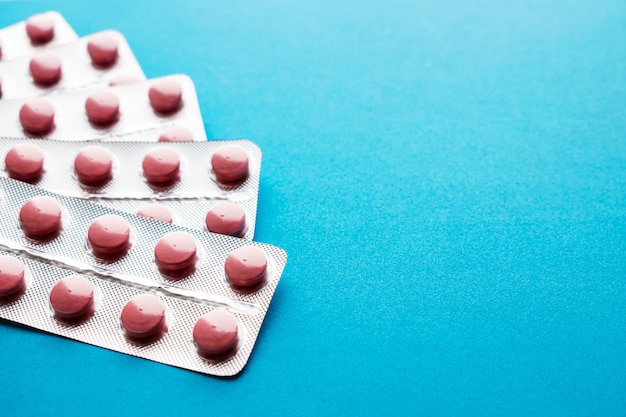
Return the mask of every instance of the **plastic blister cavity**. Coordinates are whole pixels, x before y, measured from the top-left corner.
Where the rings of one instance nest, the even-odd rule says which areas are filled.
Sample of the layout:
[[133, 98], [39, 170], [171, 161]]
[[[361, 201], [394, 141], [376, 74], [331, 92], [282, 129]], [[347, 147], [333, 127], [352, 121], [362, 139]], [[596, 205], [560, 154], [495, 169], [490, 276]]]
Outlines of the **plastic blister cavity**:
[[123, 76], [130, 77], [138, 81], [145, 80], [145, 76], [124, 36], [117, 31], [107, 30], [83, 37], [71, 43], [49, 48], [36, 54], [4, 62], [0, 60], [0, 77], [2, 77], [2, 100], [25, 98], [85, 90], [94, 90], [108, 87], [111, 81]]
[[[70, 141], [75, 140], [112, 141], [147, 141], [154, 142], [174, 127], [179, 127], [188, 130], [192, 139], [196, 141], [206, 141], [206, 135], [194, 85], [191, 79], [184, 75], [174, 75], [140, 82], [109, 87], [103, 90], [71, 92], [27, 99], [0, 100], [0, 136], [9, 137], [24, 137]], [[177, 84], [180, 88], [180, 97], [177, 106], [166, 112], [159, 110], [165, 108], [155, 103], [160, 99], [151, 98], [149, 93], [164, 83]], [[172, 94], [168, 89], [165, 93]]]
[[28, 19], [0, 29], [0, 61], [12, 60], [20, 57], [32, 55], [45, 49], [56, 46], [75, 41], [78, 37], [67, 21], [58, 13], [52, 11], [34, 15]]
[[[10, 300], [0, 299], [0, 317], [52, 333], [117, 351], [203, 373], [230, 377], [240, 372], [248, 360], [286, 262], [286, 252], [273, 246], [220, 235], [199, 232], [115, 211], [80, 200], [53, 194], [21, 182], [0, 177], [0, 257], [13, 257], [22, 262], [30, 277], [23, 290]], [[113, 215], [124, 219], [134, 234], [132, 246], [124, 256], [111, 263], [101, 262], [90, 254], [85, 244], [87, 231], [96, 219]], [[24, 237], [19, 224], [18, 213], [25, 202], [38, 197], [48, 197], [56, 200], [67, 212], [62, 232], [55, 238], [46, 242], [35, 242]], [[200, 254], [194, 271], [184, 278], [172, 279], [162, 275], [156, 266], [155, 246], [161, 239], [174, 233], [185, 234], [192, 237]], [[253, 246], [267, 256], [267, 274], [263, 285], [251, 291], [241, 292], [232, 287], [225, 276], [225, 261], [234, 250]], [[59, 295], [68, 294], [75, 285], [80, 295], [68, 301]]]
[[[95, 202], [119, 210], [134, 214], [142, 212], [145, 216], [198, 230], [204, 230], [250, 239], [254, 236], [262, 154], [260, 150], [253, 142], [244, 140], [164, 143], [130, 142], [69, 142], [28, 139], [0, 138], [0, 157], [4, 158], [4, 167], [0, 175], [28, 182], [50, 191]], [[222, 183], [217, 179], [211, 162], [214, 155], [224, 149], [238, 148], [247, 158], [246, 175], [237, 182]], [[161, 155], [160, 149], [177, 156], [179, 163], [174, 180], [152, 182], [145, 170], [147, 155]], [[171, 161], [159, 161], [157, 156], [150, 164], [152, 176], [159, 178], [158, 171], [164, 166], [166, 172], [171, 173]]]

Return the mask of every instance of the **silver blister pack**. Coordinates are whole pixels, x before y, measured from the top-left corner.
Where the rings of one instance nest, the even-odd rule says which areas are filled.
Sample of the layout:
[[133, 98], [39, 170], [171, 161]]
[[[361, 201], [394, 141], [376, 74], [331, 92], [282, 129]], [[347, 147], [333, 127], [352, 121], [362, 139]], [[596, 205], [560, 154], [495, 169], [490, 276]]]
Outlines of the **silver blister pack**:
[[28, 20], [22, 21], [0, 29], [0, 60], [4, 61], [31, 55], [48, 48], [75, 41], [78, 37], [67, 21], [58, 13], [53, 11], [49, 11], [41, 14], [34, 15], [29, 19], [49, 19], [53, 26], [53, 38], [46, 42], [33, 42], [28, 35], [26, 28]]
[[[148, 204], [157, 203], [171, 209], [173, 223], [188, 228], [199, 230], [207, 230], [205, 218], [209, 209], [219, 202], [230, 201], [242, 207], [245, 213], [247, 231], [238, 236], [251, 240], [254, 235], [262, 154], [258, 146], [247, 140], [155, 143], [143, 142], [76, 142], [13, 138], [0, 138], [0, 155], [3, 165], [0, 175], [25, 180], [10, 172], [22, 167], [10, 167], [14, 160], [10, 155], [18, 151], [23, 158], [19, 160], [20, 164], [33, 163], [34, 156], [27, 154], [34, 149], [43, 160], [40, 173], [33, 176], [32, 184], [49, 191], [98, 203], [119, 210], [135, 214]], [[98, 186], [81, 184], [75, 169], [77, 158], [81, 151], [95, 147], [104, 147], [109, 151], [113, 162], [110, 179]], [[212, 154], [228, 145], [240, 146], [248, 154], [248, 175], [241, 182], [226, 184], [218, 182], [212, 170]], [[149, 152], [159, 148], [174, 149], [180, 157], [180, 171], [175, 183], [162, 186], [151, 184], [144, 175], [142, 161]]]
[[[188, 130], [193, 140], [206, 141], [206, 134], [193, 81], [188, 76], [179, 74], [152, 79], [146, 81], [109, 87], [98, 91], [81, 91], [51, 95], [40, 98], [0, 100], [0, 137], [28, 137], [42, 139], [67, 140], [120, 141], [157, 141], [162, 133], [173, 127], [179, 127]], [[117, 100], [118, 106], [111, 123], [92, 123], [88, 117], [87, 110], [87, 101], [103, 92]], [[175, 110], [168, 112], [155, 111], [150, 96], [151, 89], [164, 83], [178, 86], [180, 94], [180, 104]], [[31, 110], [29, 114], [30, 122], [35, 124], [37, 131], [29, 130], [24, 123], [23, 110], [30, 106]], [[43, 128], [38, 118], [43, 118], [45, 123]]]
[[[248, 360], [286, 262], [286, 254], [283, 250], [270, 245], [219, 235], [190, 230], [117, 211], [77, 199], [53, 194], [27, 184], [0, 177], [1, 205], [0, 250], [20, 259], [27, 268], [26, 290], [17, 297], [0, 299], [0, 317], [55, 334], [125, 353], [187, 369], [212, 375], [231, 376], [240, 372]], [[135, 296], [148, 293], [155, 295], [164, 304], [167, 330], [157, 339], [139, 344], [125, 336], [120, 327], [120, 315], [126, 303]], [[114, 215], [127, 221], [133, 231], [132, 246], [123, 257], [113, 262], [101, 262], [91, 256], [86, 239], [87, 231], [92, 221], [107, 215]], [[93, 314], [82, 322], [60, 321], [51, 308], [52, 300], [51, 291], [61, 279], [70, 275], [79, 275], [89, 280], [95, 289]], [[155, 245], [165, 236], [181, 232], [194, 238], [199, 250], [195, 271], [187, 277], [174, 280], [161, 275], [155, 264]], [[208, 357], [200, 355], [194, 327], [201, 316], [215, 310], [227, 311], [234, 317], [239, 331], [235, 347], [226, 356]], [[63, 229], [56, 237], [45, 243], [37, 243], [25, 237], [20, 224], [20, 210], [27, 201], [44, 196], [54, 198], [63, 208]], [[267, 259], [267, 270], [262, 284], [249, 291], [242, 291], [231, 286], [226, 278], [224, 269], [225, 261], [235, 251], [243, 248], [261, 251]]]
[[[34, 55], [8, 61], [0, 61], [0, 75], [2, 87], [1, 99], [6, 100], [48, 95], [83, 90], [92, 90], [108, 87], [111, 82], [128, 79], [138, 81], [145, 81], [145, 76], [124, 36], [117, 31], [109, 30], [83, 37], [73, 42], [50, 48]], [[59, 79], [55, 82], [41, 83], [36, 82], [31, 67], [37, 64], [41, 60], [40, 65], [60, 63]], [[98, 41], [103, 42], [110, 42], [114, 47], [111, 53], [113, 61], [109, 64], [99, 64], [93, 62], [88, 50], [91, 41], [96, 45]]]

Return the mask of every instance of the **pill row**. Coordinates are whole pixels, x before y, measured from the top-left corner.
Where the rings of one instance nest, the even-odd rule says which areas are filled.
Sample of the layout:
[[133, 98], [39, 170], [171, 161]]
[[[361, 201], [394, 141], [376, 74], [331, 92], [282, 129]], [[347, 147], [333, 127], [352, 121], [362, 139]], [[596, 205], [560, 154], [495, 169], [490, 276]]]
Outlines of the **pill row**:
[[174, 75], [152, 80], [115, 86], [96, 92], [81, 91], [51, 95], [41, 98], [18, 100], [0, 100], [0, 122], [4, 122], [0, 133], [4, 136], [19, 137], [23, 136], [44, 139], [73, 140], [114, 140], [127, 139], [138, 140], [145, 139], [154, 141], [160, 136], [156, 134], [174, 126], [185, 127], [191, 131], [193, 139], [199, 141], [207, 140], [193, 83], [189, 77], [182, 75]]
[[25, 21], [14, 24], [0, 29], [0, 60], [9, 60], [25, 56], [31, 55], [46, 48], [74, 41], [78, 38], [75, 32], [63, 17], [59, 13], [53, 12], [47, 12], [38, 14], [32, 16]]
[[131, 81], [144, 81], [145, 76], [123, 35], [115, 31], [103, 31], [80, 39], [74, 42], [48, 49], [33, 56], [0, 62], [0, 98], [5, 99], [24, 98], [87, 89], [92, 90]]
[[[172, 320], [167, 318], [167, 310], [162, 300], [151, 294], [141, 294], [127, 301], [120, 313], [120, 324], [126, 337], [131, 342], [144, 345], [153, 343], [162, 337], [171, 325]], [[49, 293], [49, 303], [55, 319], [64, 324], [76, 325], [88, 320], [94, 315], [102, 300], [96, 300], [97, 293], [92, 282], [82, 275], [70, 275], [55, 283]], [[223, 310], [214, 310], [199, 318], [196, 322], [193, 331], [193, 338], [200, 354], [209, 356], [236, 353], [232, 351], [239, 339], [238, 324], [233, 314]], [[10, 256], [0, 256], [0, 303], [13, 302], [22, 297], [27, 289], [27, 277], [30, 273], [18, 258]], [[30, 280], [38, 278], [29, 276]]]
[[98, 204], [159, 221], [177, 225], [197, 230], [202, 230], [214, 233], [238, 237], [250, 240], [254, 237], [255, 222], [255, 213], [252, 201], [235, 202], [227, 201], [207, 201], [187, 200], [183, 201], [171, 200], [147, 204], [132, 200], [99, 200]]
[[[134, 241], [145, 238], [137, 230], [132, 228], [127, 220], [117, 215], [111, 214], [101, 216], [93, 220], [86, 230], [81, 232], [87, 237], [86, 251], [94, 258], [94, 263], [108, 263], [115, 262], [128, 255], [132, 249]], [[154, 248], [154, 260], [159, 271], [167, 280], [178, 280], [193, 274], [201, 265], [203, 252], [192, 234], [177, 230], [160, 237]], [[19, 212], [19, 225], [25, 239], [35, 243], [47, 243], [59, 237], [64, 228], [70, 227], [68, 218], [63, 216], [64, 209], [54, 198], [47, 196], [38, 196], [30, 199], [23, 204]], [[242, 246], [229, 253], [224, 263], [225, 277], [234, 290], [239, 291], [259, 290], [266, 281], [268, 260], [263, 250], [254, 246]]]
[[164, 291], [144, 289], [109, 280], [101, 276], [73, 272], [70, 269], [0, 251], [0, 317], [16, 321], [45, 331], [109, 348], [114, 350], [205, 373], [220, 375], [234, 375], [240, 371], [249, 355], [259, 330], [256, 322], [263, 319], [268, 306], [260, 305], [244, 313], [219, 304], [210, 305]]
[[109, 142], [97, 144], [81, 142], [45, 141], [30, 139], [0, 138], [0, 157], [4, 154], [4, 168], [0, 173], [12, 178], [33, 184], [50, 191], [59, 190], [64, 194], [90, 200], [120, 210], [187, 227], [251, 239], [254, 234], [261, 159], [261, 152], [257, 146], [246, 140], [175, 143], [160, 145], [144, 142]]
[[272, 246], [227, 236], [182, 228], [176, 225], [155, 221], [76, 199], [51, 193], [21, 182], [0, 177], [0, 242], [7, 247], [24, 252], [31, 250], [63, 262], [82, 265], [80, 268], [106, 270], [113, 274], [139, 277], [150, 282], [168, 284], [176, 283], [179, 287], [229, 298], [240, 296], [254, 298], [257, 293], [265, 293], [268, 284], [276, 281], [285, 259], [284, 251]]
[[[113, 180], [113, 164], [115, 156], [107, 147], [100, 145], [90, 145], [81, 149], [74, 159], [73, 166], [77, 181], [83, 186], [101, 188]], [[181, 180], [181, 156], [178, 150], [170, 146], [160, 146], [150, 149], [142, 159], [141, 166], [143, 176], [148, 184], [154, 187], [171, 187]], [[45, 156], [41, 147], [27, 142], [22, 142], [9, 150], [5, 155], [5, 167], [9, 177], [14, 179], [31, 183], [39, 182], [44, 173], [44, 162]], [[224, 185], [236, 185], [249, 177], [249, 157], [247, 151], [240, 146], [232, 144], [223, 146], [214, 151], [211, 157], [211, 166], [216, 181]]]

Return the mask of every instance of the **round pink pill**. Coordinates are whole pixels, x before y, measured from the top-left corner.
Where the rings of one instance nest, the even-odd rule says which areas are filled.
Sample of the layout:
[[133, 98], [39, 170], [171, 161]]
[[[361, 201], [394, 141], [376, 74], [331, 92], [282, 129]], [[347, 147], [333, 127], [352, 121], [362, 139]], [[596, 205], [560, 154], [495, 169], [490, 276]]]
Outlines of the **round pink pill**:
[[82, 149], [76, 157], [74, 161], [74, 166], [77, 177], [80, 182], [87, 185], [101, 185], [111, 180], [112, 178], [113, 155], [108, 149], [101, 146], [93, 145]]
[[235, 347], [238, 341], [238, 327], [237, 322], [233, 315], [225, 311], [218, 310], [214, 310], [200, 317], [196, 323], [193, 330], [193, 337], [199, 352], [202, 355], [218, 355], [226, 353]]
[[109, 81], [109, 86], [114, 86], [130, 84], [139, 82], [143, 81], [139, 78], [131, 75], [120, 75], [113, 78]]
[[45, 85], [50, 85], [58, 82], [61, 78], [62, 72], [61, 65], [61, 61], [59, 57], [51, 53], [41, 53], [31, 59], [29, 67], [32, 76], [35, 83]]
[[166, 147], [159, 147], [153, 149], [144, 157], [142, 165], [145, 178], [150, 182], [156, 184], [171, 183], [178, 179], [180, 168], [180, 158], [179, 154], [175, 149]]
[[85, 316], [93, 312], [94, 304], [94, 288], [91, 282], [82, 276], [73, 275], [62, 279], [53, 287], [50, 293], [49, 299], [56, 316], [62, 319], [74, 319]]
[[85, 108], [89, 121], [98, 124], [109, 124], [115, 121], [119, 114], [119, 99], [114, 93], [107, 91], [101, 91], [90, 95], [86, 101]]
[[10, 297], [22, 292], [25, 291], [25, 269], [23, 264], [15, 258], [7, 256], [0, 257], [0, 298]]
[[162, 80], [152, 85], [149, 91], [149, 99], [153, 109], [159, 112], [168, 113], [180, 108], [182, 104], [182, 90], [180, 84], [173, 80]]
[[39, 196], [29, 200], [20, 208], [19, 218], [22, 229], [26, 237], [35, 240], [46, 240], [56, 237], [62, 228], [62, 209], [58, 202], [53, 198], [46, 196]]
[[158, 139], [159, 142], [188, 142], [193, 141], [193, 136], [191, 131], [185, 128], [176, 126], [168, 129], [162, 132], [162, 133]]
[[124, 255], [130, 247], [130, 226], [128, 222], [120, 216], [114, 215], [105, 215], [94, 220], [91, 224], [88, 230], [88, 240], [95, 257], [101, 259], [115, 259]]
[[108, 66], [116, 62], [118, 58], [118, 41], [115, 37], [108, 34], [100, 34], [91, 37], [88, 42], [87, 49], [93, 64], [103, 66]]
[[217, 181], [224, 183], [231, 183], [240, 181], [246, 178], [249, 172], [249, 164], [247, 152], [241, 147], [237, 145], [225, 145], [216, 150], [211, 159], [212, 168]]
[[173, 232], [166, 235], [158, 241], [154, 250], [157, 265], [159, 269], [163, 274], [177, 277], [189, 275], [195, 270], [195, 265], [197, 258], [197, 247], [195, 239], [192, 235], [184, 232]]
[[124, 307], [121, 313], [120, 319], [125, 332], [129, 337], [143, 339], [152, 337], [161, 334], [165, 330], [166, 322], [165, 307], [160, 299], [150, 294], [144, 294], [131, 299]]
[[54, 20], [50, 17], [42, 14], [38, 14], [30, 17], [26, 22], [26, 31], [28, 36], [33, 43], [38, 44], [46, 43], [53, 39], [54, 35]]
[[54, 118], [55, 112], [53, 106], [48, 101], [41, 99], [33, 99], [22, 106], [20, 110], [19, 117], [22, 127], [28, 132], [36, 134], [47, 133], [54, 127]]
[[150, 204], [140, 209], [136, 214], [140, 216], [168, 223], [173, 223], [173, 215], [171, 210], [167, 206], [160, 204]]
[[205, 223], [207, 228], [210, 232], [234, 236], [240, 237], [244, 235], [247, 230], [246, 223], [246, 217], [245, 212], [241, 206], [235, 203], [227, 201], [223, 201], [217, 203], [210, 208], [205, 218]]
[[250, 287], [260, 283], [265, 279], [267, 268], [267, 258], [264, 252], [260, 249], [254, 246], [244, 246], [232, 251], [228, 256], [225, 262], [225, 271], [228, 281], [233, 285], [237, 287]]
[[35, 181], [41, 177], [43, 173], [44, 157], [44, 153], [38, 146], [27, 143], [19, 144], [10, 149], [5, 156], [5, 164], [9, 177], [18, 180], [28, 182]]

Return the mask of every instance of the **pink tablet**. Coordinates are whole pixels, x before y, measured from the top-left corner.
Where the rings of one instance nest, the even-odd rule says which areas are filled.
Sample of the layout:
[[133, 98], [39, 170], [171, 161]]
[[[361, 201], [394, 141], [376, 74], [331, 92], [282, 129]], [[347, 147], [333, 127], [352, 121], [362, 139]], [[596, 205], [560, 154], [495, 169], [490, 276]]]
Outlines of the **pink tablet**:
[[225, 270], [226, 276], [231, 285], [238, 287], [250, 287], [260, 283], [266, 278], [267, 264], [267, 258], [264, 252], [260, 249], [254, 246], [244, 246], [232, 251], [228, 256], [225, 262]]
[[7, 256], [2, 256], [0, 259], [0, 298], [10, 297], [25, 291], [25, 269], [23, 264], [18, 259]]
[[89, 96], [85, 104], [85, 108], [87, 116], [90, 122], [98, 124], [109, 124], [117, 120], [119, 113], [119, 99], [115, 94], [109, 91], [100, 91]]
[[95, 257], [101, 259], [116, 259], [124, 255], [130, 247], [130, 224], [123, 218], [116, 215], [105, 215], [94, 220], [91, 224], [88, 230], [88, 240]]
[[159, 269], [164, 275], [177, 276], [181, 274], [190, 275], [195, 268], [195, 264], [197, 260], [197, 245], [194, 237], [188, 233], [182, 232], [173, 232], [166, 235], [158, 241], [154, 250], [157, 265]]
[[9, 177], [18, 180], [28, 182], [34, 182], [42, 176], [44, 163], [44, 153], [38, 146], [31, 144], [26, 143], [19, 144], [10, 149], [5, 156], [5, 164]]
[[188, 142], [193, 141], [193, 137], [191, 131], [185, 128], [176, 126], [168, 129], [163, 132], [158, 139], [159, 142]]
[[182, 105], [182, 89], [179, 83], [173, 80], [162, 80], [152, 85], [149, 90], [149, 99], [153, 109], [159, 112], [169, 113], [179, 109]]
[[62, 228], [62, 209], [58, 202], [53, 198], [46, 196], [39, 196], [29, 200], [24, 204], [20, 210], [19, 217], [21, 227], [26, 237], [35, 240], [45, 240], [54, 238], [59, 234]]
[[238, 182], [248, 177], [249, 169], [248, 153], [241, 147], [237, 145], [225, 145], [216, 150], [211, 159], [212, 168], [218, 182], [229, 183]]
[[62, 319], [74, 319], [86, 316], [93, 313], [94, 301], [94, 288], [91, 282], [82, 276], [73, 275], [62, 279], [52, 288], [49, 298], [52, 307], [56, 316]]
[[173, 216], [172, 212], [168, 207], [158, 203], [154, 203], [145, 206], [139, 210], [136, 214], [140, 216], [168, 223], [173, 223]]
[[237, 322], [232, 314], [221, 310], [214, 310], [200, 317], [196, 323], [193, 330], [193, 337], [197, 347], [198, 351], [201, 355], [218, 355], [226, 353], [235, 347], [238, 341], [238, 327]]
[[54, 127], [54, 118], [55, 112], [53, 106], [48, 101], [41, 99], [33, 99], [23, 105], [20, 110], [19, 115], [20, 122], [25, 131], [36, 134], [49, 132]]
[[210, 232], [240, 237], [244, 235], [247, 231], [246, 222], [246, 217], [245, 212], [241, 206], [235, 203], [228, 201], [223, 201], [217, 203], [209, 209], [205, 218], [205, 223], [207, 228]]
[[144, 175], [148, 182], [155, 184], [165, 184], [174, 182], [179, 178], [180, 164], [180, 155], [175, 149], [167, 147], [159, 147], [151, 150], [144, 158], [142, 164]]
[[29, 66], [31, 74], [35, 83], [45, 85], [50, 85], [58, 82], [61, 78], [62, 73], [61, 66], [61, 62], [60, 58], [53, 54], [44, 52], [44, 53], [39, 54], [32, 58]]
[[48, 16], [42, 14], [38, 14], [30, 17], [26, 22], [26, 32], [32, 43], [39, 44], [46, 43], [54, 38], [54, 20]]
[[152, 337], [163, 333], [166, 327], [165, 320], [165, 308], [161, 300], [153, 295], [148, 294], [144, 294], [136, 297], [127, 302], [122, 311], [120, 317], [123, 328], [128, 337], [143, 339]]
[[88, 185], [102, 185], [112, 179], [113, 155], [108, 149], [102, 146], [94, 145], [82, 149], [76, 157], [74, 161], [74, 168], [79, 182]]
[[117, 61], [118, 55], [118, 40], [113, 36], [106, 34], [100, 34], [92, 37], [88, 40], [87, 50], [94, 65], [107, 66], [111, 65]]
[[113, 86], [130, 84], [139, 82], [143, 81], [143, 80], [137, 77], [130, 75], [120, 75], [113, 78], [109, 81], [109, 86]]

